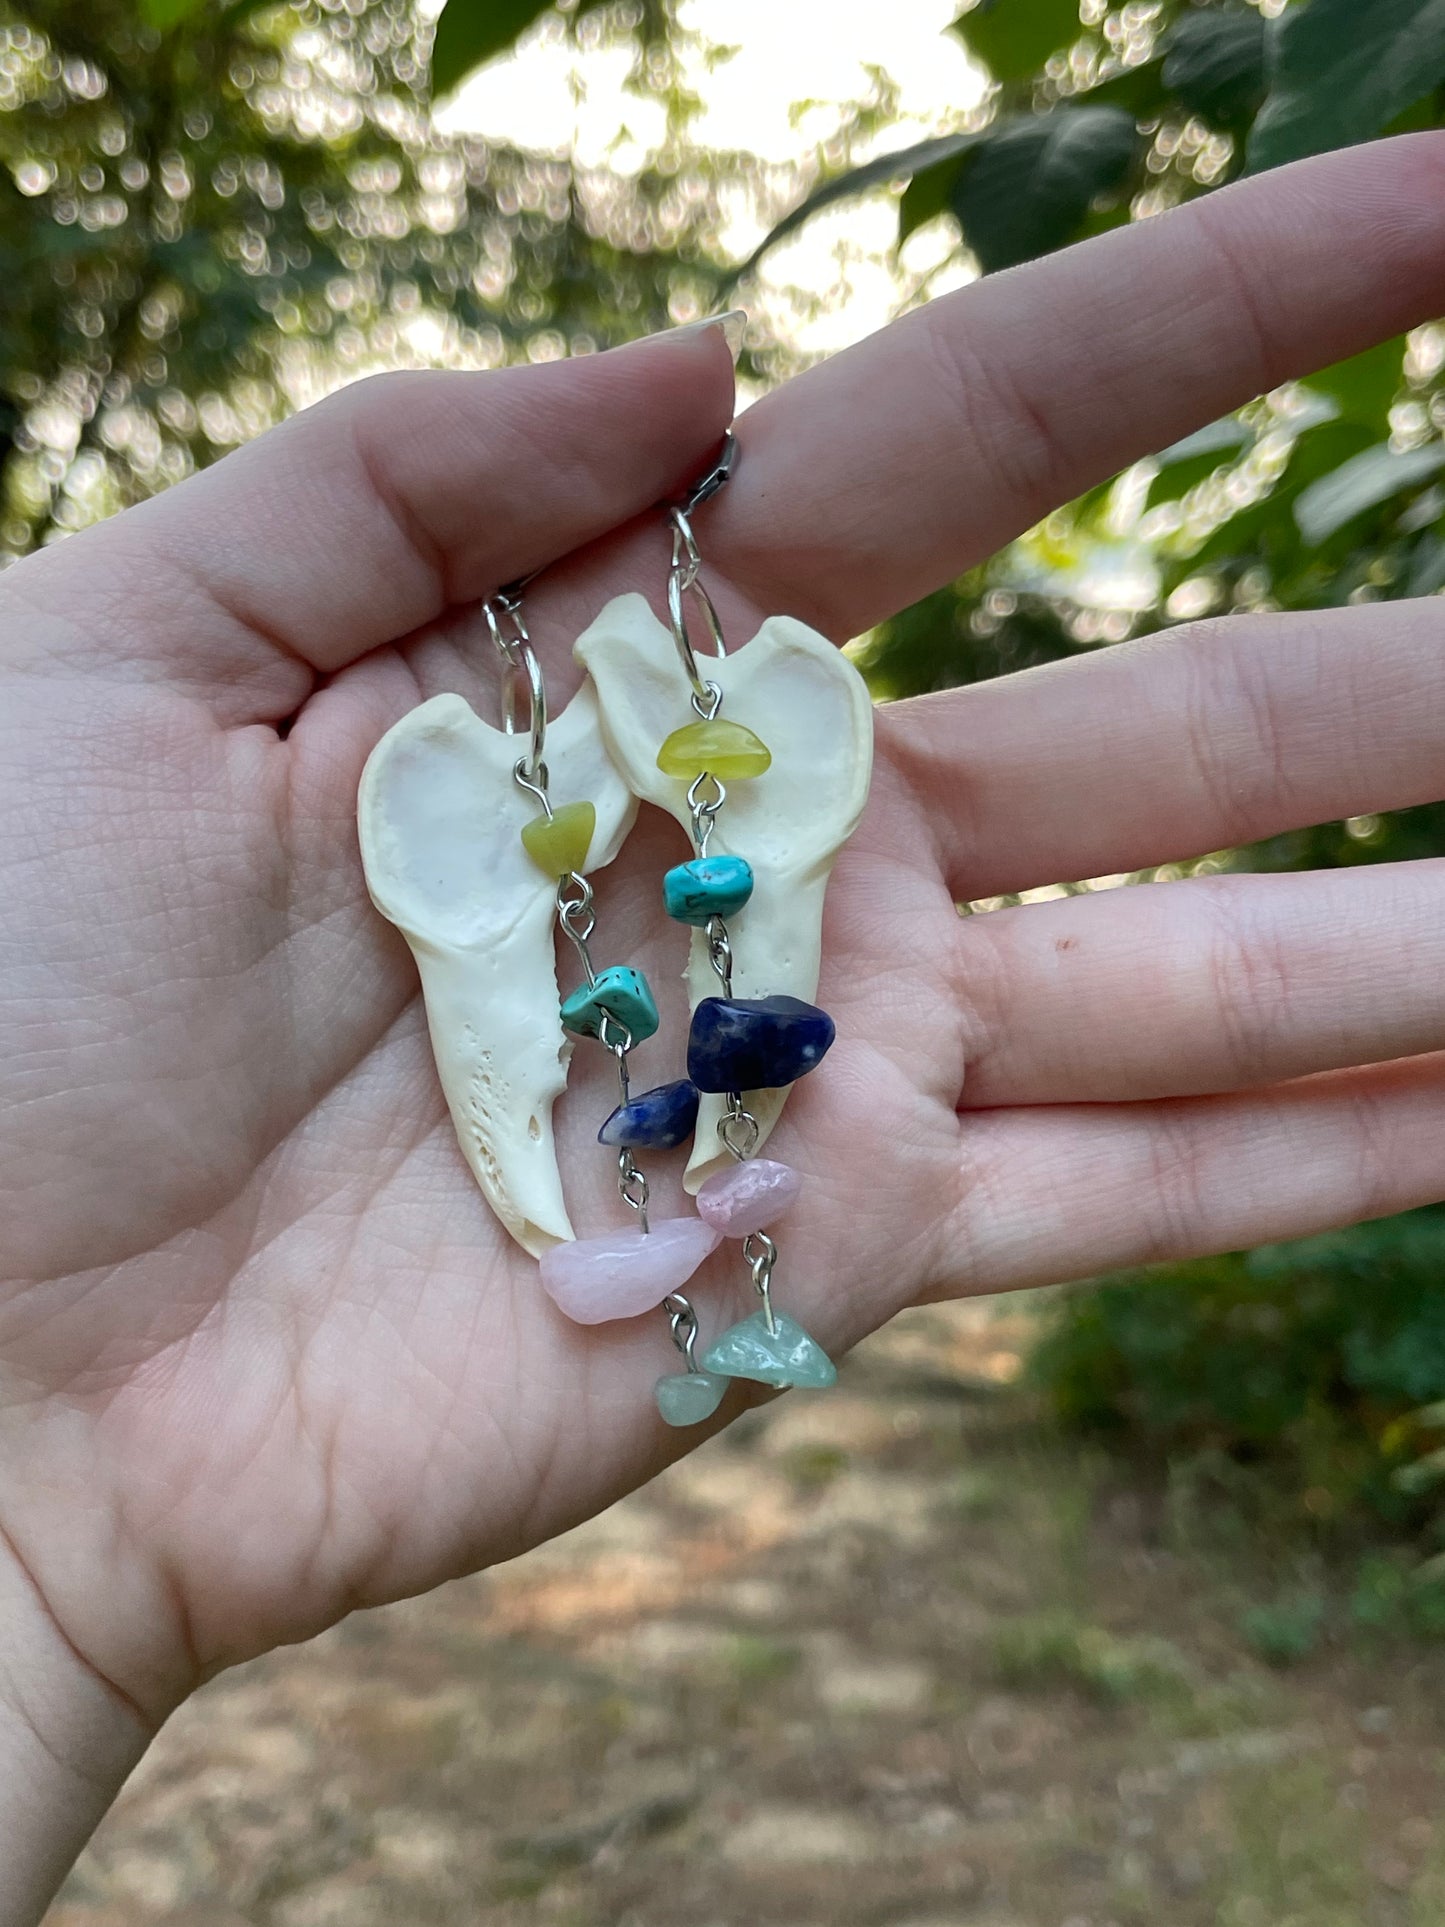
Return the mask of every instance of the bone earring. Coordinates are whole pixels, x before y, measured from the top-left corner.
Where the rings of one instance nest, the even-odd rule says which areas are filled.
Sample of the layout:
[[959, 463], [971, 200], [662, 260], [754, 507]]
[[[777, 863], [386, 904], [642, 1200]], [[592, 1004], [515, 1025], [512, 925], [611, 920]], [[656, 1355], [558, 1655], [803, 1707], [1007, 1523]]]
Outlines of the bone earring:
[[[586, 870], [612, 860], [635, 816], [636, 804], [603, 748], [594, 695], [585, 685], [554, 725], [549, 720], [544, 679], [524, 621], [519, 584], [486, 602], [483, 617], [503, 664], [503, 729], [489, 727], [456, 695], [437, 696], [407, 714], [377, 744], [363, 774], [357, 811], [367, 885], [379, 910], [402, 930], [418, 962], [436, 1061], [463, 1153], [500, 1221], [542, 1264], [543, 1282], [562, 1310], [588, 1324], [662, 1307], [686, 1371], [659, 1381], [658, 1405], [672, 1425], [698, 1423], [716, 1409], [727, 1383], [696, 1365], [697, 1318], [679, 1287], [722, 1238], [699, 1217], [649, 1222], [647, 1181], [631, 1153], [642, 1144], [674, 1146], [692, 1131], [698, 1094], [688, 1081], [631, 1098], [629, 1052], [658, 1028], [651, 992], [638, 970], [595, 970], [589, 949], [596, 919]], [[616, 1058], [622, 1100], [598, 1135], [618, 1150], [619, 1193], [640, 1220], [637, 1229], [576, 1243], [563, 1199], [550, 1118], [570, 1051], [563, 1025], [576, 1036], [597, 1037]], [[560, 1004], [553, 960], [553, 918], [577, 952], [586, 982]]]
[[522, 616], [519, 588], [494, 597], [484, 612], [506, 673], [505, 716], [513, 730], [518, 689], [528, 702], [528, 754], [514, 765], [513, 780], [540, 810], [520, 830], [520, 841], [537, 870], [554, 884], [556, 923], [576, 954], [585, 979], [560, 1005], [561, 1023], [573, 1036], [599, 1041], [616, 1061], [620, 1101], [600, 1128], [598, 1141], [616, 1150], [619, 1196], [638, 1219], [635, 1227], [550, 1247], [540, 1257], [541, 1283], [561, 1311], [578, 1323], [594, 1324], [632, 1317], [662, 1306], [687, 1369], [678, 1377], [681, 1389], [659, 1396], [663, 1413], [673, 1424], [695, 1423], [714, 1411], [726, 1387], [725, 1377], [706, 1374], [696, 1365], [697, 1316], [680, 1289], [724, 1235], [699, 1215], [651, 1220], [649, 1183], [633, 1154], [641, 1148], [674, 1148], [690, 1136], [697, 1114], [698, 1092], [686, 1078], [633, 1097], [629, 1061], [633, 1049], [657, 1033], [659, 1018], [652, 992], [642, 972], [633, 966], [595, 967], [590, 944], [596, 929], [594, 895], [585, 873], [594, 827], [594, 806], [585, 801], [554, 808], [545, 751], [547, 728], [545, 683]]
[[[831, 1385], [836, 1369], [808, 1333], [771, 1303], [778, 1248], [766, 1228], [796, 1199], [801, 1180], [791, 1167], [755, 1156], [781, 1109], [788, 1087], [820, 1062], [835, 1037], [832, 1020], [816, 1006], [823, 893], [835, 855], [863, 812], [871, 768], [872, 714], [862, 678], [827, 640], [790, 618], [774, 617], [735, 655], [726, 653], [719, 619], [704, 584], [691, 517], [730, 479], [737, 447], [729, 435], [718, 463], [668, 515], [672, 533], [666, 630], [638, 595], [616, 599], [578, 641], [576, 652], [597, 687], [608, 745], [636, 794], [669, 810], [691, 834], [696, 855], [664, 878], [664, 906], [675, 919], [691, 925], [689, 1077], [706, 1094], [689, 1175], [697, 1181], [699, 1212], [719, 1233], [739, 1238], [761, 1309], [722, 1334], [703, 1357], [706, 1372], [782, 1386]], [[717, 652], [703, 677], [688, 632], [685, 599], [691, 594]], [[695, 720], [676, 726], [690, 700]]]
[[[379, 741], [365, 765], [358, 798], [358, 829], [367, 884], [378, 911], [401, 929], [417, 961], [435, 1061], [463, 1156], [499, 1221], [534, 1256], [574, 1237], [561, 1186], [552, 1126], [552, 1106], [564, 1087], [569, 1048], [559, 1014], [552, 931], [556, 885], [532, 859], [538, 801], [516, 778], [540, 763], [544, 737], [550, 772], [550, 809], [560, 838], [589, 812], [592, 871], [613, 860], [634, 820], [637, 804], [603, 746], [594, 692], [586, 684], [550, 724], [531, 647], [508, 672], [502, 730], [487, 724], [456, 694], [438, 695], [407, 713]], [[536, 700], [528, 712], [527, 755], [519, 757], [517, 685], [536, 673]], [[488, 627], [505, 618], [506, 597], [488, 608]]]

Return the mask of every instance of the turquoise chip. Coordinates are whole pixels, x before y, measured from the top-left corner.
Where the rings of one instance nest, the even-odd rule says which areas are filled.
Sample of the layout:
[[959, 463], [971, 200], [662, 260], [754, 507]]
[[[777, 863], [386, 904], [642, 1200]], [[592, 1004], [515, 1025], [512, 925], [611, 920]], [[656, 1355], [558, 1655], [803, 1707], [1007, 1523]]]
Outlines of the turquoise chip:
[[599, 972], [593, 985], [581, 985], [561, 1005], [561, 1018], [564, 1028], [578, 1035], [596, 1037], [600, 1035], [604, 1013], [627, 1031], [634, 1045], [654, 1035], [659, 1027], [659, 1014], [647, 981], [640, 971], [632, 967], [614, 966]]
[[754, 884], [753, 871], [745, 860], [735, 856], [720, 855], [693, 859], [668, 871], [663, 879], [664, 902], [667, 915], [677, 921], [697, 926], [705, 925], [712, 916], [729, 917], [744, 906], [752, 895]]

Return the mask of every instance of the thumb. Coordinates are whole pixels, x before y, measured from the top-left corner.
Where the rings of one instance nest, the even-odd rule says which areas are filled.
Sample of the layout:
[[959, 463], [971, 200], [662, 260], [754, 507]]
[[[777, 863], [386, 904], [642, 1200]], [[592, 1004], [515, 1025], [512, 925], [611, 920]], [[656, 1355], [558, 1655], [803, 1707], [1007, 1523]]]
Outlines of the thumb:
[[[362, 379], [170, 491], [20, 564], [7, 573], [3, 591], [54, 618], [66, 667], [153, 680], [164, 676], [211, 697], [229, 721], [248, 721], [294, 708], [313, 680], [434, 618], [451, 604], [474, 601], [642, 512], [691, 475], [715, 447], [732, 416], [733, 378], [725, 321], [714, 318], [615, 350], [564, 362], [491, 372], [405, 372]], [[50, 634], [43, 645], [53, 668], [58, 646]]]

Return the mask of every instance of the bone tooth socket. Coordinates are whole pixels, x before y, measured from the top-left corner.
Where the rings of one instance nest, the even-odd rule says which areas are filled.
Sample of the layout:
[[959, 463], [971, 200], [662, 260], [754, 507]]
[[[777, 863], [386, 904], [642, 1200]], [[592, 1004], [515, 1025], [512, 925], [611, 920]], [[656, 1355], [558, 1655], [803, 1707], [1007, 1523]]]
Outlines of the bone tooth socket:
[[[514, 782], [513, 772], [526, 740], [490, 726], [458, 695], [438, 695], [409, 712], [376, 745], [362, 774], [357, 821], [367, 884], [376, 908], [402, 931], [417, 961], [434, 1055], [463, 1156], [497, 1217], [513, 1238], [534, 1256], [575, 1236], [563, 1197], [552, 1125], [552, 1107], [565, 1085], [570, 1046], [561, 1026], [554, 946], [555, 881], [539, 871], [522, 845], [521, 827], [541, 813], [540, 804]], [[547, 729], [546, 756], [553, 806], [589, 800], [597, 811], [588, 868], [597, 870], [615, 857], [635, 817], [636, 801], [605, 749], [595, 695], [585, 685]]]
[[[723, 689], [722, 715], [755, 731], [773, 754], [766, 773], [730, 784], [709, 845], [709, 854], [741, 855], [753, 868], [755, 883], [751, 899], [729, 922], [733, 943], [733, 993], [741, 999], [783, 993], [812, 1002], [818, 991], [824, 894], [836, 855], [862, 815], [872, 773], [873, 709], [863, 678], [838, 649], [797, 619], [774, 615], [747, 642], [719, 657], [699, 651], [699, 673]], [[657, 769], [659, 745], [692, 716], [690, 690], [670, 631], [637, 593], [612, 600], [578, 640], [574, 652], [598, 691], [603, 731], [614, 760], [635, 793], [691, 828], [685, 783]], [[731, 1162], [716, 1138], [725, 1100], [704, 1095], [685, 1183], [690, 1192]], [[703, 929], [694, 929], [686, 973], [690, 1006], [719, 992]], [[764, 1144], [786, 1102], [787, 1090], [745, 1094]]]

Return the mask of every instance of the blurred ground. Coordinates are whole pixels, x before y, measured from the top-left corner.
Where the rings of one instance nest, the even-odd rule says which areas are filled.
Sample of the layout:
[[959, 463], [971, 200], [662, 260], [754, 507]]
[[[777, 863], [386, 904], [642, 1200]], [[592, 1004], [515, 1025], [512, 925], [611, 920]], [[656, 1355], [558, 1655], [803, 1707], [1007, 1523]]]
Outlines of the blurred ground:
[[46, 1927], [413, 1927], [472, 1922], [572, 1927], [1262, 1927], [1440, 1927], [1445, 1921], [1445, 1828], [1437, 1821], [1445, 1762], [1445, 1658], [1431, 1645], [1342, 1643], [1284, 1674], [1255, 1660], [1238, 1630], [1251, 1576], [1189, 1541], [1161, 1484], [1098, 1461], [1050, 1433], [1011, 1390], [1023, 1317], [969, 1306], [912, 1315], [853, 1357], [837, 1394], [790, 1397], [746, 1421], [600, 1520], [512, 1566], [399, 1608], [356, 1617], [325, 1638], [223, 1677], [175, 1718], [71, 1880]]

